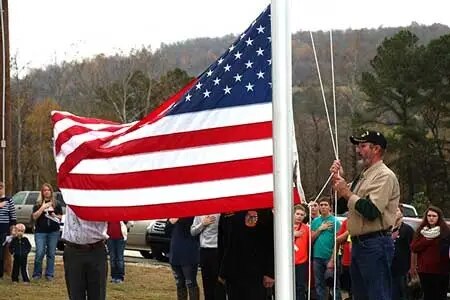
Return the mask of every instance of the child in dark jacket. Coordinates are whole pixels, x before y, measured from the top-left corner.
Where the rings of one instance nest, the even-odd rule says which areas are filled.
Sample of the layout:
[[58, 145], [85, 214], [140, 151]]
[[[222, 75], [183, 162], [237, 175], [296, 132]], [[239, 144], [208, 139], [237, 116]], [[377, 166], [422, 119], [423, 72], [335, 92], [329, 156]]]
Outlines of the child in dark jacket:
[[13, 262], [12, 281], [17, 282], [19, 281], [18, 276], [19, 278], [19, 270], [22, 275], [23, 282], [29, 283], [30, 281], [28, 274], [27, 267], [27, 261], [28, 255], [31, 250], [31, 245], [27, 237], [24, 236], [25, 230], [25, 225], [21, 223], [16, 225], [16, 236], [12, 240], [10, 244], [10, 251], [14, 258]]

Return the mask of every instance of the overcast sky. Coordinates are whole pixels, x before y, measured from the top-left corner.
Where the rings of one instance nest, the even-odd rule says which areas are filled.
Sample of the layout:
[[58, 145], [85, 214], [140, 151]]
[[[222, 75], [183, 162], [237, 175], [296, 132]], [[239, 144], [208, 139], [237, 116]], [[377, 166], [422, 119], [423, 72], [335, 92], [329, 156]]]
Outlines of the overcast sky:
[[[151, 45], [152, 49], [158, 48], [161, 43], [170, 43], [197, 37], [217, 37], [231, 33], [236, 34], [244, 31], [259, 14], [271, 1], [263, 0], [129, 0], [125, 1], [113, 0], [9, 0], [10, 50], [12, 56], [17, 54], [21, 65], [27, 64], [31, 67], [40, 67], [54, 62], [92, 56], [99, 53], [112, 54], [121, 51], [128, 53], [130, 49]], [[300, 30], [315, 30], [372, 28], [410, 25], [413, 21], [427, 25], [438, 23], [450, 25], [450, 0], [444, 0], [306, 0], [293, 0], [292, 13], [293, 32]]]

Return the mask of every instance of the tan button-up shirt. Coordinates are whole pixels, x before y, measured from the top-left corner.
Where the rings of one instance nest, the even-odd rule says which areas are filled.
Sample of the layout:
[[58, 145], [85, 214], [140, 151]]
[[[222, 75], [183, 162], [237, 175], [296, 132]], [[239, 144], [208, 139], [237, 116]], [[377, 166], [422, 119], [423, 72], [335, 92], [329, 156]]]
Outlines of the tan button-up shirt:
[[[400, 197], [400, 190], [397, 178], [393, 172], [381, 160], [367, 169], [363, 172], [353, 190], [353, 194], [348, 201], [349, 214], [348, 215], [348, 230], [351, 236], [355, 236], [390, 228], [394, 225], [398, 205]], [[362, 216], [359, 212], [355, 210], [355, 203], [361, 198], [368, 198], [377, 207], [381, 214], [381, 218], [370, 221]]]

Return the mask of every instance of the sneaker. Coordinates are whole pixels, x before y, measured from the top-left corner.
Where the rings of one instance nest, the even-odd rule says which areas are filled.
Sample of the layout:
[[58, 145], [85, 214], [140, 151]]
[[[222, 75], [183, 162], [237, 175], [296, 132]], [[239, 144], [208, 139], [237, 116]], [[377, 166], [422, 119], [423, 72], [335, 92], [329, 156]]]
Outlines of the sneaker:
[[125, 280], [120, 279], [116, 279], [116, 283], [118, 284], [122, 284], [124, 281]]
[[41, 276], [37, 275], [33, 275], [32, 278], [33, 280], [37, 280], [41, 279]]
[[53, 277], [51, 276], [46, 276], [46, 280], [49, 281], [53, 281]]

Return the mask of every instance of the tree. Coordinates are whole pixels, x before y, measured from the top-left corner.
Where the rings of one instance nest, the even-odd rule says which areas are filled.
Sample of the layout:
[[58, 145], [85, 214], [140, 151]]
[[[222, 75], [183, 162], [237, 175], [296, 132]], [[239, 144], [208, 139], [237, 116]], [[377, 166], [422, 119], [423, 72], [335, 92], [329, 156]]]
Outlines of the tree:
[[188, 75], [186, 71], [176, 68], [176, 69], [169, 71], [160, 78], [159, 81], [153, 81], [152, 86], [152, 92], [150, 96], [150, 101], [151, 105], [148, 109], [152, 110], [158, 106], [169, 97], [177, 92], [189, 82], [194, 78]]
[[30, 110], [30, 106], [26, 104], [31, 103], [32, 87], [32, 81], [30, 75], [20, 79], [20, 75], [25, 72], [26, 66], [19, 66], [17, 56], [17, 52], [11, 59], [10, 67], [11, 73], [11, 117], [13, 137], [12, 141], [13, 155], [11, 164], [13, 167], [13, 191], [25, 189], [23, 182], [24, 176], [23, 177], [22, 153], [20, 150], [23, 146], [24, 125], [26, 116]]
[[377, 55], [371, 60], [372, 72], [364, 72], [360, 83], [361, 89], [367, 96], [367, 103], [365, 121], [381, 126], [389, 138], [389, 151], [394, 154], [395, 161], [394, 165], [400, 176], [400, 181], [404, 186], [403, 190], [408, 196], [402, 200], [408, 202], [413, 200], [417, 193], [425, 192], [426, 196], [434, 203], [438, 205], [442, 203], [442, 195], [448, 195], [449, 184], [448, 175], [448, 152], [443, 151], [445, 143], [443, 140], [444, 128], [448, 128], [448, 123], [449, 63], [450, 44], [448, 38], [444, 37], [425, 46], [419, 45], [417, 36], [408, 31], [402, 30], [391, 38], [385, 39], [377, 51]]
[[184, 70], [176, 69], [165, 73], [158, 81], [149, 79], [146, 74], [141, 71], [136, 71], [128, 75], [124, 80], [116, 81], [105, 87], [98, 87], [96, 92], [99, 100], [98, 104], [102, 113], [101, 117], [115, 119], [123, 123], [137, 120], [143, 117], [150, 111], [158, 106], [171, 95], [178, 91], [192, 79]]
[[25, 167], [24, 180], [28, 186], [38, 190], [43, 182], [47, 182], [56, 186], [56, 171], [53, 153], [52, 130], [52, 125], [50, 121], [50, 114], [52, 110], [60, 110], [60, 106], [52, 99], [47, 99], [43, 101], [35, 104], [25, 120], [25, 124], [24, 128], [26, 133], [22, 148], [20, 150]]
[[402, 30], [391, 38], [387, 38], [377, 49], [377, 54], [370, 62], [374, 72], [364, 72], [360, 83], [362, 91], [367, 95], [367, 101], [368, 121], [384, 125], [390, 129], [389, 135], [395, 142], [390, 145], [390, 151], [395, 151], [397, 158], [397, 167], [403, 180], [406, 184], [409, 195], [407, 199], [411, 201], [416, 190], [417, 180], [417, 166], [412, 166], [414, 162], [411, 158], [416, 156], [416, 138], [422, 134], [417, 117], [422, 99], [418, 89], [420, 78], [421, 54], [424, 48], [418, 45], [418, 37], [406, 30]]
[[149, 88], [150, 81], [146, 75], [141, 71], [136, 71], [129, 74], [122, 81], [116, 81], [109, 85], [104, 87], [97, 87], [96, 94], [100, 101], [98, 103], [100, 110], [103, 114], [102, 117], [108, 118], [108, 112], [114, 116], [113, 118], [123, 123], [126, 123], [137, 120], [142, 114], [145, 108], [147, 92]]
[[449, 161], [450, 155], [450, 140], [448, 132], [450, 120], [450, 35], [444, 35], [438, 39], [431, 41], [427, 46], [424, 54], [423, 65], [423, 73], [421, 86], [424, 96], [420, 115], [427, 130], [427, 146], [428, 150], [427, 157], [427, 175], [425, 178], [426, 188], [428, 197], [436, 204], [444, 206], [450, 209], [450, 188], [449, 171], [450, 165]]

